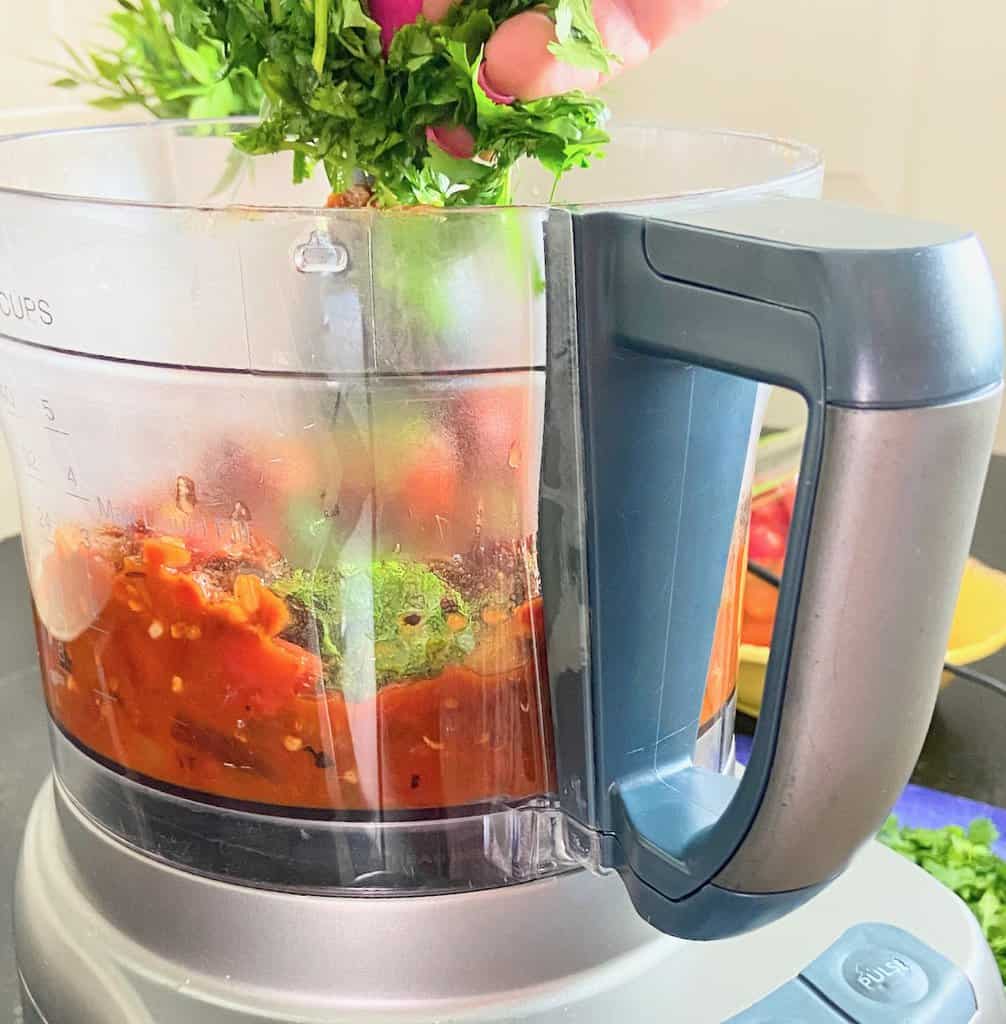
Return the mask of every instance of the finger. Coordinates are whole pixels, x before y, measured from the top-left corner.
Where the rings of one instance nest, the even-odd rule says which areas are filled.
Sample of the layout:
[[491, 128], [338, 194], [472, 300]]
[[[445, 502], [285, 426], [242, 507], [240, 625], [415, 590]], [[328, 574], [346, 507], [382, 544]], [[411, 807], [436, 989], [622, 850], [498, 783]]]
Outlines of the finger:
[[[370, 14], [381, 27], [382, 44], [387, 52], [395, 35], [402, 27], [415, 21], [420, 14], [432, 21], [440, 20], [455, 0], [370, 0]], [[464, 159], [470, 158], [474, 152], [474, 140], [470, 132], [459, 126], [438, 125], [427, 129], [427, 139], [452, 156]]]
[[389, 48], [394, 37], [400, 28], [415, 21], [423, 8], [423, 0], [370, 0], [370, 13], [372, 18], [381, 28], [381, 37], [385, 52]]
[[554, 22], [545, 14], [537, 11], [527, 11], [513, 17], [499, 27], [486, 46], [484, 70], [486, 82], [498, 93], [528, 100], [578, 89], [595, 89], [599, 81], [599, 73], [561, 63], [549, 52], [548, 47], [556, 39]]
[[677, 0], [657, 2], [653, 0], [623, 0], [623, 6], [633, 19], [642, 35], [650, 42], [651, 50], [658, 48], [673, 35], [689, 27], [709, 14], [726, 6], [726, 0]]
[[443, 18], [447, 11], [453, 4], [457, 0], [422, 0], [422, 14], [429, 20], [435, 22]]
[[475, 141], [470, 131], [463, 126], [453, 126], [440, 125], [427, 128], [426, 133], [427, 139], [438, 146], [451, 156], [461, 159], [469, 159], [474, 155]]
[[[528, 99], [579, 89], [586, 91], [597, 87], [601, 79], [600, 73], [563, 64], [549, 53], [548, 46], [556, 40], [554, 23], [549, 16], [539, 11], [528, 11], [511, 18], [501, 26], [487, 46], [485, 60], [480, 70], [480, 83], [490, 98], [499, 103], [512, 103], [515, 98]], [[617, 0], [594, 0], [594, 16], [607, 46], [622, 57], [623, 61], [640, 62], [650, 53], [650, 46], [641, 35], [635, 22]], [[455, 157], [466, 158], [474, 153], [474, 140], [466, 128], [438, 126], [427, 131], [427, 138]], [[423, 0], [423, 13], [432, 19], [441, 17], [455, 0]]]
[[[486, 47], [486, 78], [497, 92], [531, 100], [577, 89], [588, 91], [596, 88], [606, 79], [600, 73], [566, 64], [550, 53], [548, 47], [555, 39], [555, 26], [547, 15], [538, 11], [527, 11], [515, 16], [500, 26]], [[724, 4], [724, 0], [594, 0], [593, 9], [596, 23], [606, 46], [620, 57], [620, 62], [612, 69], [613, 73], [638, 65], [672, 35]]]

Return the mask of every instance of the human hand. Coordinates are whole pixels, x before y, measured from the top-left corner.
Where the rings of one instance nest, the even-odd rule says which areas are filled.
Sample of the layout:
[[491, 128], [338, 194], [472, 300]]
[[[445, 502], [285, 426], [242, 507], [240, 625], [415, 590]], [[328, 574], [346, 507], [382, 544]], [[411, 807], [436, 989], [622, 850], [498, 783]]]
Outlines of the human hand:
[[[595, 89], [611, 76], [563, 63], [549, 51], [549, 45], [555, 41], [555, 26], [546, 13], [529, 9], [513, 17], [500, 26], [486, 46], [483, 84], [489, 94], [498, 100], [513, 99], [528, 101], [577, 89], [587, 91]], [[621, 59], [611, 73], [637, 66], [670, 37], [712, 11], [725, 5], [725, 0], [593, 0], [593, 12], [597, 26], [606, 46]], [[371, 15], [382, 27], [386, 46], [400, 27], [411, 22], [421, 14], [433, 21], [440, 20], [455, 0], [370, 0]]]

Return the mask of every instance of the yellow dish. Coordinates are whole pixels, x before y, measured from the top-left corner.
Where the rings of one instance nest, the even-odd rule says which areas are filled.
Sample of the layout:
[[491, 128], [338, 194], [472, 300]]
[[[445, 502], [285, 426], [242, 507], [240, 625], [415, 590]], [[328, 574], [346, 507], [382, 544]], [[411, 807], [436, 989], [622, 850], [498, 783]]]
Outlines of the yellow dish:
[[[956, 665], [967, 665], [988, 657], [1006, 647], [1006, 573], [993, 569], [974, 559], [969, 559], [965, 571], [951, 632], [950, 643], [946, 661]], [[757, 718], [763, 693], [765, 669], [768, 661], [769, 648], [742, 644], [738, 683], [738, 710]], [[942, 686], [947, 686], [954, 679], [950, 673], [943, 673]]]

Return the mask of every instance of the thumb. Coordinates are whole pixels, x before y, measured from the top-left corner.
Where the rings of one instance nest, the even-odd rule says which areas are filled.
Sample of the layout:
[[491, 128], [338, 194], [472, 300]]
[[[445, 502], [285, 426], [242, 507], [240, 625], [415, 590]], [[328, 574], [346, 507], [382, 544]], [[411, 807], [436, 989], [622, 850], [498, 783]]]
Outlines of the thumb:
[[[485, 77], [497, 92], [527, 101], [574, 90], [591, 91], [602, 84], [607, 78], [598, 72], [566, 64], [550, 52], [549, 46], [556, 41], [555, 26], [550, 17], [541, 11], [530, 10], [514, 16], [501, 25], [487, 45], [485, 60]], [[716, 9], [725, 6], [725, 0], [593, 0], [592, 8], [597, 26], [607, 48], [618, 55], [620, 62], [612, 69], [612, 74], [638, 65], [669, 38]]]
[[415, 21], [421, 13], [431, 21], [437, 21], [441, 19], [455, 0], [370, 0], [369, 5], [370, 15], [381, 28], [382, 43], [386, 52], [399, 28]]
[[401, 27], [414, 21], [422, 11], [422, 0], [370, 0], [369, 6], [371, 18], [381, 27], [381, 36], [382, 44], [386, 53], [395, 35]]

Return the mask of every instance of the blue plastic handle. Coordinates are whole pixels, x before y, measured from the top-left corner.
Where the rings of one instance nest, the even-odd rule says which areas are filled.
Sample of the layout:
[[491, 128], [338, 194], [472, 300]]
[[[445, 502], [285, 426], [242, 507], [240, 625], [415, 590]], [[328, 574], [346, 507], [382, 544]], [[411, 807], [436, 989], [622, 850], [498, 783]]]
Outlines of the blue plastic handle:
[[[874, 828], [888, 791], [893, 804], [924, 737], [936, 689], [917, 685], [914, 672], [937, 674], [959, 579], [990, 454], [1002, 372], [1002, 327], [987, 262], [975, 239], [942, 229], [813, 202], [765, 200], [710, 214], [712, 224], [664, 222], [611, 212], [574, 217], [580, 405], [584, 443], [586, 621], [589, 638], [583, 694], [567, 671], [553, 684], [564, 806], [602, 834], [606, 862], [620, 870], [638, 911], [659, 928], [687, 938], [714, 938], [745, 931], [787, 913], [821, 889]], [[944, 540], [943, 551], [920, 576], [935, 596], [892, 619], [895, 636], [912, 615], [930, 626], [929, 637], [891, 686], [907, 703], [882, 708], [883, 720], [864, 730], [864, 752], [888, 739], [897, 756], [877, 759], [877, 795], [852, 793], [834, 812], [848, 818], [838, 849], [821, 854], [794, 815], [779, 830], [779, 855], [807, 856], [806, 871], [748, 872], [740, 854], [774, 849], [758, 831], [806, 751], [783, 750], [785, 710], [798, 625], [815, 614], [798, 615], [820, 496], [849, 491], [839, 451], [844, 437], [869, 439], [891, 429], [891, 413], [961, 450], [960, 478], [949, 509], [905, 509], [905, 528]], [[797, 391], [808, 403], [807, 431], [756, 741], [742, 781], [693, 765], [699, 713], [752, 422], [757, 381]], [[903, 476], [910, 495], [923, 469], [923, 452], [913, 450], [884, 468], [872, 454], [871, 471]], [[569, 739], [573, 719], [587, 728], [577, 749]], [[892, 558], [910, 559], [913, 547], [891, 543]], [[847, 721], [831, 723], [845, 739], [856, 731]], [[835, 625], [835, 643], [856, 644]], [[811, 692], [803, 665], [800, 702]], [[875, 586], [878, 602], [890, 602], [886, 591]]]

